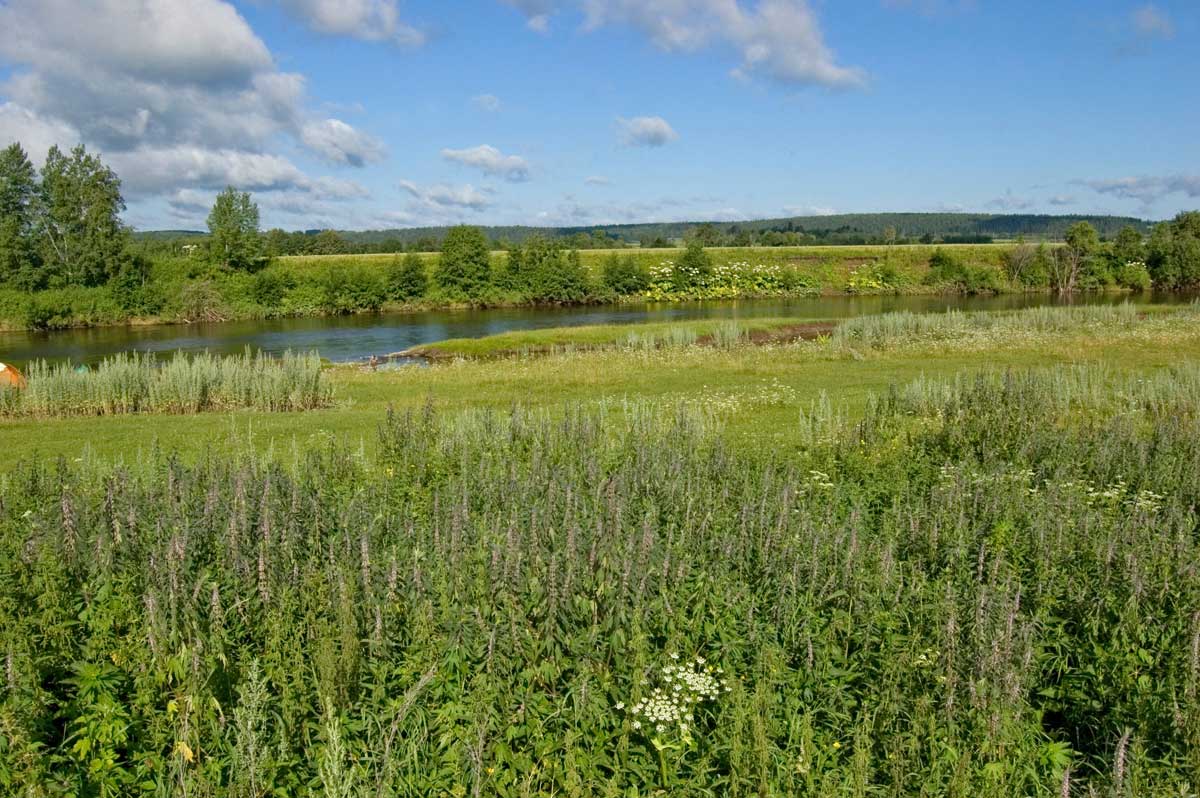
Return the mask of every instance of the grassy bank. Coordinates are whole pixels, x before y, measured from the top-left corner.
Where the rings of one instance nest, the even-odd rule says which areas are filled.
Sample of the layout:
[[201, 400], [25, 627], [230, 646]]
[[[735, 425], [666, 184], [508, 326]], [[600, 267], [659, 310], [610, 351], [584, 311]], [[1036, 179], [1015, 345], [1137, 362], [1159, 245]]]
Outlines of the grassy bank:
[[725, 430], [736, 448], [788, 451], [797, 444], [796, 427], [800, 412], [829, 394], [853, 412], [862, 412], [867, 394], [923, 375], [933, 378], [982, 369], [1050, 368], [1083, 363], [1104, 363], [1117, 373], [1148, 374], [1200, 358], [1200, 330], [1191, 308], [1103, 319], [1104, 309], [1051, 309], [1041, 324], [1026, 323], [1030, 316], [971, 314], [936, 316], [912, 329], [902, 316], [877, 317], [871, 340], [809, 341], [723, 348], [688, 345], [666, 347], [583, 350], [501, 360], [454, 360], [430, 366], [372, 373], [353, 368], [335, 368], [327, 374], [339, 401], [334, 407], [307, 413], [216, 412], [190, 417], [165, 416], [64, 419], [49, 424], [27, 420], [0, 420], [0, 437], [11, 460], [37, 453], [75, 458], [90, 450], [95, 456], [135, 459], [158, 445], [192, 453], [251, 438], [259, 448], [285, 452], [333, 437], [347, 440], [372, 457], [376, 447], [375, 428], [387, 408], [421, 408], [429, 401], [446, 413], [484, 407], [503, 409], [518, 403], [539, 407], [630, 398], [711, 406], [727, 413]]
[[[0, 649], [7, 664], [0, 710], [0, 781], [15, 792], [118, 795], [937, 795], [1188, 795], [1200, 784], [1200, 549], [1194, 536], [1200, 465], [1200, 371], [1179, 361], [1199, 345], [1178, 318], [1138, 322], [1106, 334], [1037, 330], [1019, 344], [912, 341], [891, 351], [874, 346], [856, 359], [808, 349], [732, 349], [706, 368], [688, 346], [669, 354], [692, 378], [639, 400], [596, 389], [616, 371], [668, 370], [663, 354], [595, 353], [512, 362], [412, 370], [410, 387], [452, 380], [475, 387], [468, 413], [415, 409], [374, 420], [374, 457], [324, 441], [265, 459], [250, 441], [190, 463], [159, 454], [127, 469], [96, 463], [19, 465], [5, 476], [0, 529]], [[1013, 362], [1032, 343], [1043, 366], [1066, 350], [1099, 355], [1108, 365], [970, 378], [908, 380], [844, 407], [839, 398], [797, 415], [798, 396], [782, 391], [727, 407], [701, 379], [748, 391], [763, 376], [834, 386], [821, 367], [889, 383], [888, 368]], [[728, 426], [743, 416], [766, 428], [775, 403], [788, 407], [788, 446], [739, 448]], [[488, 409], [509, 386], [541, 386], [551, 407]], [[1142, 376], [1167, 353], [1178, 369]], [[584, 402], [563, 405], [589, 380]]]
[[[519, 306], [532, 304], [530, 296], [503, 288], [504, 253], [492, 253], [493, 287], [471, 300], [438, 289], [434, 277], [437, 254], [421, 255], [420, 291], [400, 275], [401, 260], [393, 255], [303, 256], [278, 258], [256, 274], [213, 269], [198, 259], [160, 257], [152, 263], [145, 280], [139, 284], [55, 289], [29, 293], [0, 287], [0, 329], [46, 329], [123, 324], [171, 323], [429, 309], [474, 306]], [[715, 272], [704, 285], [681, 290], [653, 280], [635, 294], [661, 301], [760, 296], [797, 296], [817, 294], [876, 294], [961, 292], [962, 286], [926, 282], [930, 259], [938, 247], [915, 245], [890, 247], [713, 248], [708, 251]], [[658, 249], [650, 250], [586, 250], [578, 253], [587, 284], [579, 302], [612, 302], [627, 295], [604, 283], [605, 264], [615, 257], [627, 268], [647, 276], [682, 257], [683, 250]], [[994, 277], [989, 290], [1028, 290], [1027, 286], [1007, 283], [1000, 266], [1008, 245], [949, 245], [939, 248]]]

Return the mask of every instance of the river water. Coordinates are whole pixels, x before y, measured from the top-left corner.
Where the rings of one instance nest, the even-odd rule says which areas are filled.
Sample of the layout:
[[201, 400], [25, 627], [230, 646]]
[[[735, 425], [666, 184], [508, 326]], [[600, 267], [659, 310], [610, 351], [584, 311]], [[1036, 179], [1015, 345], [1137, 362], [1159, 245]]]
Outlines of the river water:
[[[367, 314], [347, 316], [241, 321], [205, 324], [130, 327], [122, 326], [43, 332], [0, 332], [0, 361], [21, 365], [35, 359], [92, 363], [125, 350], [167, 354], [176, 351], [233, 354], [249, 348], [274, 353], [315, 350], [333, 362], [354, 362], [449, 338], [480, 337], [507, 331], [581, 325], [720, 318], [788, 317], [800, 320], [834, 319], [896, 311], [935, 312], [950, 310], [1003, 310], [1062, 303], [1060, 299], [1044, 294], [1010, 294], [992, 297], [912, 296], [827, 297], [717, 301], [682, 303], [646, 303], [559, 308], [534, 308]], [[1138, 304], [1179, 304], [1193, 301], [1195, 296], [1176, 294], [1143, 294], [1136, 297]], [[1117, 304], [1130, 300], [1122, 295], [1086, 295], [1072, 298], [1076, 304]]]

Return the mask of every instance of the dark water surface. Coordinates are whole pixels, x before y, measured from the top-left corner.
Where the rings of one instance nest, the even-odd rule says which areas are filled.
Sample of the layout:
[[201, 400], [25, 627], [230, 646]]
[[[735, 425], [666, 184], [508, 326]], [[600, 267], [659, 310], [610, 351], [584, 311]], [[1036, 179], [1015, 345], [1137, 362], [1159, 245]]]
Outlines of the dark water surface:
[[[0, 361], [20, 365], [36, 359], [93, 363], [109, 355], [125, 351], [168, 353], [176, 351], [236, 354], [248, 348], [274, 353], [315, 350], [333, 362], [349, 362], [400, 351], [410, 347], [449, 338], [480, 337], [507, 331], [567, 326], [720, 318], [791, 317], [799, 319], [834, 319], [896, 311], [937, 312], [949, 310], [1002, 310], [1063, 303], [1060, 299], [1044, 294], [1014, 294], [991, 297], [917, 296], [832, 297], [714, 301], [685, 303], [648, 303], [562, 308], [537, 308], [391, 313], [330, 317], [240, 321], [206, 324], [98, 328], [44, 332], [0, 332]], [[1134, 300], [1140, 304], [1181, 304], [1193, 301], [1195, 296], [1176, 294], [1141, 294]], [[1075, 304], [1118, 304], [1131, 300], [1123, 295], [1091, 295], [1072, 298]]]

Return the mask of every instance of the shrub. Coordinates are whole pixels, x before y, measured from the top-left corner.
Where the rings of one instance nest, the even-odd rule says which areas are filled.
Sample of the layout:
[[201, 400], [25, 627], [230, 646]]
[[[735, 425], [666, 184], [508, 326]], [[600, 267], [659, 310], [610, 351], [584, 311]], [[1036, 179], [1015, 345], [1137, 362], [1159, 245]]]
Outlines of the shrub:
[[438, 286], [449, 295], [473, 299], [482, 296], [491, 284], [490, 250], [487, 238], [479, 228], [466, 225], [461, 225], [452, 228], [447, 232], [438, 261], [435, 276]]
[[638, 259], [632, 256], [623, 256], [613, 253], [606, 258], [603, 265], [602, 276], [603, 285], [611, 292], [620, 296], [630, 296], [640, 293], [645, 290], [648, 284], [648, 275]]
[[252, 295], [255, 302], [265, 308], [272, 309], [280, 308], [287, 293], [295, 284], [294, 276], [288, 271], [280, 269], [269, 268], [255, 274], [253, 280]]
[[215, 322], [224, 320], [229, 316], [228, 311], [215, 284], [209, 278], [191, 282], [185, 285], [179, 297], [177, 314], [179, 319], [186, 322]]
[[389, 265], [385, 278], [387, 299], [393, 301], [409, 301], [423, 297], [428, 289], [428, 280], [425, 260], [415, 252], [410, 252], [402, 257], [396, 256]]
[[712, 272], [712, 260], [700, 240], [692, 240], [675, 266], [672, 277], [675, 290], [682, 292], [705, 286], [708, 278]]
[[952, 288], [961, 293], [972, 294], [989, 292], [994, 293], [1000, 291], [1003, 286], [1001, 275], [995, 268], [986, 265], [972, 266], [966, 264], [956, 257], [939, 248], [932, 254], [929, 265], [929, 271], [924, 280], [926, 284]]
[[1152, 281], [1146, 263], [1141, 261], [1127, 261], [1119, 267], [1115, 276], [1116, 282], [1119, 286], [1137, 291], [1145, 291], [1151, 287]]
[[330, 268], [325, 271], [321, 279], [323, 290], [322, 306], [327, 313], [339, 314], [380, 310], [386, 298], [386, 289], [383, 278], [376, 270], [360, 266], [353, 268]]

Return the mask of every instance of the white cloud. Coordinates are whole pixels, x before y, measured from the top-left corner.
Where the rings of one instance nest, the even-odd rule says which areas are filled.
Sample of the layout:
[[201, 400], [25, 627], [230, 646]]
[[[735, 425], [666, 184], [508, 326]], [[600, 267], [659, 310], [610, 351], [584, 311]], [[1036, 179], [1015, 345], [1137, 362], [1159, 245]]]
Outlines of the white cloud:
[[367, 163], [381, 161], [385, 153], [382, 143], [372, 137], [361, 132], [341, 120], [331, 118], [307, 123], [301, 128], [300, 139], [307, 147], [335, 164], [361, 167]]
[[1124, 199], [1133, 199], [1149, 204], [1169, 194], [1181, 193], [1191, 198], [1200, 197], [1200, 175], [1173, 174], [1173, 175], [1129, 177], [1107, 180], [1089, 180], [1082, 183], [1098, 192]]
[[490, 176], [500, 177], [511, 182], [520, 182], [530, 179], [530, 166], [525, 159], [515, 155], [506, 155], [491, 145], [480, 145], [476, 147], [461, 150], [449, 149], [441, 149], [441, 155], [444, 159], [477, 169]]
[[30, 110], [9, 102], [0, 103], [0, 147], [5, 147], [14, 142], [19, 141], [33, 163], [40, 167], [50, 146], [58, 146], [64, 150], [72, 146], [80, 140], [78, 131], [69, 125], [60, 121], [42, 118]]
[[865, 75], [861, 70], [838, 65], [834, 56], [825, 43], [816, 18], [806, 0], [761, 0], [752, 8], [738, 0], [582, 0], [588, 30], [615, 24], [628, 25], [648, 35], [655, 45], [666, 51], [695, 51], [712, 46], [732, 47], [740, 54], [741, 62], [732, 72], [741, 78], [759, 73], [784, 83], [823, 85], [833, 87], [857, 87], [865, 84]]
[[664, 118], [657, 116], [644, 116], [630, 119], [618, 118], [617, 123], [620, 129], [622, 142], [628, 146], [661, 147], [680, 138], [678, 134]]
[[1174, 37], [1175, 29], [1173, 23], [1166, 13], [1153, 4], [1146, 4], [1133, 11], [1131, 18], [1134, 31], [1138, 36], [1146, 39], [1159, 38], [1168, 39]]
[[1071, 195], [1063, 195], [1062, 194], [1053, 196], [1048, 199], [1049, 204], [1056, 206], [1067, 206], [1076, 204], [1077, 201], [1075, 197]]
[[348, 36], [367, 41], [389, 41], [402, 46], [419, 46], [425, 42], [425, 35], [417, 29], [401, 21], [396, 0], [280, 0], [281, 4], [294, 15], [302, 19], [315, 31], [331, 35]]
[[584, 181], [586, 185], [601, 186], [608, 186], [612, 184], [612, 181], [608, 178], [603, 176], [595, 175], [586, 177]]
[[383, 155], [377, 141], [339, 120], [314, 118], [308, 111], [304, 76], [279, 70], [266, 46], [229, 2], [212, 0], [9, 0], [0, 4], [0, 61], [13, 67], [13, 74], [0, 88], [8, 101], [0, 104], [0, 138], [22, 141], [38, 160], [51, 142], [68, 147], [80, 142], [100, 152], [121, 178], [127, 195], [135, 201], [161, 197], [174, 212], [184, 212], [181, 190], [213, 190], [230, 183], [246, 190], [287, 192], [326, 202], [365, 196], [363, 187], [347, 181], [311, 177], [286, 158], [272, 152], [289, 138], [338, 165], [362, 165]]
[[492, 205], [487, 189], [478, 189], [469, 184], [457, 187], [443, 184], [422, 186], [408, 180], [401, 180], [398, 185], [414, 198], [418, 206], [431, 210], [466, 209], [478, 212], [486, 209]]
[[492, 113], [499, 112], [502, 106], [500, 99], [494, 95], [490, 94], [481, 94], [472, 98], [472, 104], [478, 109], [483, 111]]
[[790, 205], [783, 208], [785, 213], [792, 216], [827, 216], [834, 215], [838, 212], [832, 208], [823, 206], [803, 205]]

